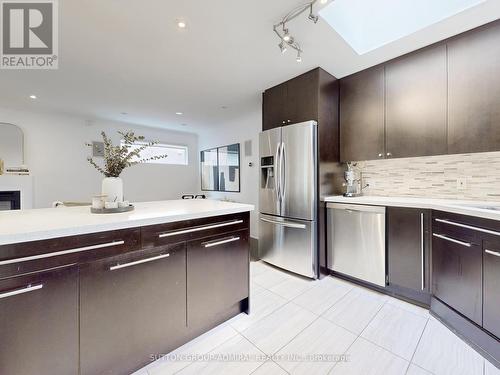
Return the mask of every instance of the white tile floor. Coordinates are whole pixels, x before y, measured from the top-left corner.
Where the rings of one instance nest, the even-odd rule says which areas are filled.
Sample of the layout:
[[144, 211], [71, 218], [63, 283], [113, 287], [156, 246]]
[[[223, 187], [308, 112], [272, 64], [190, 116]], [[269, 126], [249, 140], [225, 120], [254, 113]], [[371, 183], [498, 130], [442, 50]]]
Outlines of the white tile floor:
[[297, 277], [261, 262], [251, 262], [251, 316], [241, 314], [181, 347], [171, 354], [188, 356], [199, 360], [159, 360], [139, 371], [136, 375], [196, 374], [260, 375], [303, 374], [400, 375], [500, 375], [500, 371], [493, 366], [429, 314], [427, 310], [332, 277], [325, 278], [320, 281], [312, 281]]

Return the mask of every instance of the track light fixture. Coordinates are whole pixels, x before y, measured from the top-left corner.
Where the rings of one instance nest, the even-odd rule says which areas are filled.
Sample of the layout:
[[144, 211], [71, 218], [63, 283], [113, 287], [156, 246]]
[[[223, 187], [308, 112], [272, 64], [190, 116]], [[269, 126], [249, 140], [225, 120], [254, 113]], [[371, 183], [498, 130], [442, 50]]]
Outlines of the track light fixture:
[[[276, 35], [280, 38], [280, 42], [279, 47], [281, 52], [285, 53], [287, 49], [285, 43], [289, 45], [292, 48], [297, 51], [297, 56], [296, 61], [301, 63], [302, 59], [301, 54], [303, 52], [299, 44], [293, 36], [291, 36], [287, 27], [287, 23], [288, 23], [299, 16], [304, 12], [309, 11], [308, 19], [315, 24], [319, 21], [319, 17], [313, 13], [313, 6], [318, 0], [312, 0], [305, 4], [299, 6], [293, 9], [278, 23], [273, 26], [273, 29]], [[327, 2], [323, 0], [319, 1], [323, 4]]]

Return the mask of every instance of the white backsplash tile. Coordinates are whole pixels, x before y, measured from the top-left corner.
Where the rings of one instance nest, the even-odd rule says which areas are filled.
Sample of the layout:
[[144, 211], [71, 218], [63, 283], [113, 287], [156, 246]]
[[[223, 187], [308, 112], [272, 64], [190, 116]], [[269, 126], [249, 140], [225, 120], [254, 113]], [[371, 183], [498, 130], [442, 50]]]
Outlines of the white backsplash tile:
[[[364, 190], [364, 195], [385, 196], [401, 196], [458, 199], [473, 199], [493, 201], [500, 201], [500, 152], [447, 155], [411, 158], [376, 160], [358, 162], [358, 169], [362, 171], [363, 183], [371, 185]], [[457, 188], [457, 178], [465, 178], [467, 187], [461, 190]]]

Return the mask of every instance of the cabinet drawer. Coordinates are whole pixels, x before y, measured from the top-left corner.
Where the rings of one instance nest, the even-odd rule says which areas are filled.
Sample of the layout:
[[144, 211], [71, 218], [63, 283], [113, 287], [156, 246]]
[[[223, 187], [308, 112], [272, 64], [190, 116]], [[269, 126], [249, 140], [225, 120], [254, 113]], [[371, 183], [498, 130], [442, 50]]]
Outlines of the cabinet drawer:
[[76, 266], [53, 271], [7, 279], [0, 281], [0, 374], [16, 374], [31, 375], [48, 374], [59, 375], [78, 374], [78, 271]]
[[82, 265], [80, 271], [80, 322], [81, 375], [103, 374], [129, 374], [150, 362], [153, 355], [168, 353], [186, 341], [186, 268], [185, 243], [138, 251], [122, 256], [105, 259]]
[[52, 269], [58, 267], [85, 262], [140, 249], [140, 228], [104, 232], [85, 235], [64, 237], [47, 240], [0, 246], [0, 279], [42, 270]]
[[481, 246], [470, 241], [465, 236], [459, 237], [452, 234], [441, 231], [437, 233], [433, 227], [432, 258], [433, 269], [432, 276], [433, 294], [451, 307], [479, 325], [482, 325], [482, 254]]
[[249, 212], [244, 213], [207, 218], [164, 224], [142, 227], [142, 244], [144, 248], [160, 246], [167, 244], [193, 240], [199, 238], [203, 238], [248, 228], [249, 224]]
[[188, 315], [188, 327], [195, 328], [218, 320], [218, 314], [231, 307], [249, 296], [249, 259], [248, 230], [239, 231], [188, 242], [187, 249], [187, 293]]

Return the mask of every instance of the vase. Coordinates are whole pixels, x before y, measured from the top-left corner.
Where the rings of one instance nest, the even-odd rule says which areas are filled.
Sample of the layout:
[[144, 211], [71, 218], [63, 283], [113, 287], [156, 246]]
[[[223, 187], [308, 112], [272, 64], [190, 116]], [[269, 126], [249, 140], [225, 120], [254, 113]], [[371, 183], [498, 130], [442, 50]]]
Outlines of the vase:
[[105, 177], [102, 182], [102, 195], [107, 196], [104, 198], [106, 202], [123, 202], [123, 182], [121, 178], [117, 177]]

